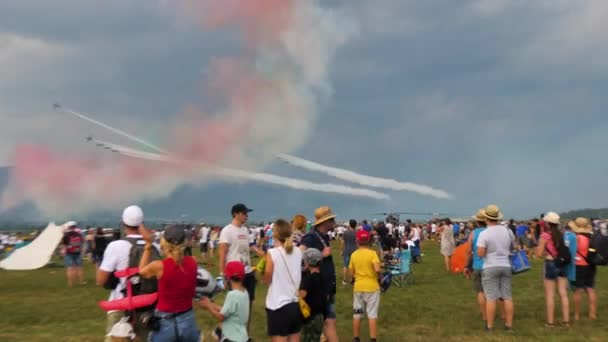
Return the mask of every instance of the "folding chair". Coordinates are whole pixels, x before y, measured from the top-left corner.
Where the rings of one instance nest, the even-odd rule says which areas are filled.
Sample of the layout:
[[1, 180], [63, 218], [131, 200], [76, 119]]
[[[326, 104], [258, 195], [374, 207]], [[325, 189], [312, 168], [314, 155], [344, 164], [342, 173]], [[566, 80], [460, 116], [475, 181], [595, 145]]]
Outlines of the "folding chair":
[[410, 249], [403, 249], [400, 254], [399, 259], [399, 264], [396, 266], [389, 266], [389, 270], [391, 271], [393, 284], [398, 287], [403, 287], [409, 283], [413, 283], [412, 271], [411, 269], [412, 255]]

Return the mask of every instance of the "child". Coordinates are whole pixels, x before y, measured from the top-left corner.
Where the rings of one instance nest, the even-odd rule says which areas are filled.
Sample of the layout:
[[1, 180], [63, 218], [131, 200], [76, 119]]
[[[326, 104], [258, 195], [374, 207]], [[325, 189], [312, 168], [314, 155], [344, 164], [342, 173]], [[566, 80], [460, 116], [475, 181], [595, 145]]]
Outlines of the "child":
[[232, 290], [227, 295], [223, 307], [212, 303], [207, 297], [203, 297], [200, 302], [201, 306], [206, 309], [221, 322], [222, 329], [216, 329], [216, 333], [222, 342], [245, 342], [249, 340], [247, 329], [247, 324], [249, 316], [249, 295], [243, 285], [243, 280], [245, 277], [245, 267], [241, 262], [233, 261], [226, 264], [224, 272], [227, 288]]
[[303, 260], [305, 267], [302, 277], [299, 290], [301, 299], [302, 297], [310, 307], [311, 311], [311, 315], [304, 323], [302, 331], [301, 341], [306, 342], [319, 342], [323, 330], [324, 320], [323, 312], [327, 304], [326, 295], [325, 295], [320, 272], [320, 264], [323, 258], [321, 252], [316, 249], [312, 248], [306, 250], [303, 254]]
[[380, 261], [375, 251], [369, 248], [370, 240], [370, 234], [364, 230], [359, 230], [356, 235], [357, 241], [359, 248], [352, 254], [349, 266], [350, 275], [355, 277], [353, 311], [353, 330], [354, 342], [360, 342], [360, 321], [362, 313], [366, 313], [369, 321], [370, 341], [375, 342], [377, 336], [376, 332], [377, 320], [380, 297], [380, 286], [378, 280], [378, 276], [381, 270], [381, 266]]

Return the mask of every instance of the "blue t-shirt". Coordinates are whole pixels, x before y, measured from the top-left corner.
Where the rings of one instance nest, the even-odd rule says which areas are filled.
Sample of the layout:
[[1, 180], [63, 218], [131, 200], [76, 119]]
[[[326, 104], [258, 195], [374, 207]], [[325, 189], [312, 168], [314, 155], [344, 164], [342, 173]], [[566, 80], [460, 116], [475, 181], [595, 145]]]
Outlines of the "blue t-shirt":
[[452, 227], [453, 227], [453, 233], [455, 236], [459, 234], [460, 230], [460, 225], [458, 223], [454, 223]]
[[267, 243], [267, 248], [273, 248], [274, 246], [273, 233], [273, 229], [271, 228], [265, 232], [265, 236], [268, 238]]
[[362, 226], [362, 229], [368, 232], [369, 233], [371, 233], [372, 229], [372, 227], [368, 224], [366, 224]]
[[521, 225], [516, 228], [516, 236], [519, 237], [524, 237], [528, 231], [529, 229], [529, 227], [525, 225]]
[[[325, 287], [325, 293], [333, 297], [336, 293], [336, 273], [333, 258], [331, 255], [323, 258], [320, 267], [321, 276]], [[330, 245], [329, 237], [325, 234], [319, 233], [314, 228], [302, 238], [300, 243], [308, 248], [313, 248], [322, 252], [325, 247]]]
[[486, 230], [486, 227], [479, 227], [481, 228], [477, 228], [473, 231], [473, 235], [472, 246], [471, 245], [473, 256], [473, 270], [478, 271], [482, 270], [483, 268], [483, 262], [484, 264], [483, 258], [479, 257], [477, 253], [477, 243], [479, 236], [482, 232]]
[[569, 249], [571, 256], [571, 263], [566, 266], [567, 274], [570, 281], [576, 281], [576, 268], [575, 263], [577, 251], [577, 243], [576, 234], [570, 231], [566, 231], [564, 235], [564, 240], [565, 244]]

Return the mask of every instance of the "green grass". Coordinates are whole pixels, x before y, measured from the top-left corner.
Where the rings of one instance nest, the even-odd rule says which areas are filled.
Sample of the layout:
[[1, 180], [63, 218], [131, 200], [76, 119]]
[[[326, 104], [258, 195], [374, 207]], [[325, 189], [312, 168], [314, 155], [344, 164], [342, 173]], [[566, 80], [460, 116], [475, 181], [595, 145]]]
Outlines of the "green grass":
[[[593, 322], [585, 319], [576, 323], [569, 329], [560, 328], [548, 329], [544, 328], [545, 313], [540, 261], [535, 260], [532, 271], [515, 277], [513, 287], [515, 306], [514, 334], [508, 335], [498, 330], [489, 337], [483, 330], [483, 325], [478, 313], [471, 282], [458, 275], [448, 274], [443, 271], [442, 262], [436, 244], [429, 242], [424, 245], [425, 256], [422, 264], [414, 265], [415, 284], [402, 288], [393, 287], [382, 296], [379, 321], [379, 341], [588, 341], [607, 341], [608, 321], [603, 315], [608, 311], [608, 297], [606, 268], [600, 268], [597, 281], [599, 301], [599, 320]], [[94, 286], [94, 268], [88, 263], [86, 270], [88, 285], [68, 289], [65, 284], [64, 269], [58, 266], [31, 271], [0, 271], [0, 341], [102, 341], [105, 325], [105, 313], [97, 306], [97, 302], [107, 298], [108, 291]], [[339, 286], [337, 298], [338, 328], [341, 341], [349, 341], [352, 337], [352, 288]], [[267, 341], [265, 334], [266, 318], [264, 308], [266, 286], [259, 285], [252, 318], [252, 337], [258, 341]], [[210, 332], [215, 322], [208, 313], [197, 309], [197, 322], [206, 334]], [[335, 257], [337, 267], [341, 270], [341, 257]], [[362, 335], [366, 341], [367, 329], [364, 321]], [[211, 271], [215, 273], [217, 268], [211, 267]]]

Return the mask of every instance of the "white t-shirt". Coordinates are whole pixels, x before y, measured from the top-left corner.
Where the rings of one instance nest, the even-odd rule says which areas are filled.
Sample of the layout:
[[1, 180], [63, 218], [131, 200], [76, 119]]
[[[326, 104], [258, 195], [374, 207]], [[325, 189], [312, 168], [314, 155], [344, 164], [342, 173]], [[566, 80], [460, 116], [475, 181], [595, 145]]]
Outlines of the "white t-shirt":
[[420, 229], [415, 227], [413, 227], [411, 231], [411, 239], [412, 241], [416, 241], [420, 240]]
[[299, 248], [294, 248], [292, 254], [287, 254], [283, 247], [279, 247], [268, 250], [274, 265], [272, 279], [266, 298], [266, 308], [272, 310], [276, 310], [287, 304], [299, 301], [296, 293], [299, 288], [301, 280], [301, 275], [302, 253]]
[[393, 235], [393, 231], [394, 227], [393, 224], [389, 223], [388, 224], [387, 222], [386, 227], [388, 230], [389, 234]]
[[431, 229], [432, 233], [436, 233], [437, 227], [437, 225], [433, 223], [431, 226]]
[[486, 248], [486, 256], [482, 259], [484, 260], [483, 269], [494, 267], [511, 267], [510, 258], [511, 248], [514, 238], [511, 230], [506, 227], [501, 225], [489, 227], [479, 234], [477, 243], [477, 247]]
[[250, 256], [250, 239], [249, 231], [246, 226], [237, 227], [232, 224], [229, 224], [222, 229], [219, 238], [219, 244], [228, 244], [228, 248], [225, 262], [227, 263], [233, 261], [239, 261], [245, 265], [245, 272], [248, 273], [252, 272]]
[[210, 228], [206, 226], [202, 226], [200, 230], [200, 234], [201, 238], [200, 239], [200, 243], [207, 243], [209, 239], [209, 236]]
[[403, 225], [399, 225], [398, 227], [398, 231], [401, 236], [403, 236], [405, 232], [405, 226]]
[[346, 228], [342, 226], [338, 226], [336, 229], [336, 231], [338, 235], [342, 235], [346, 229]]

